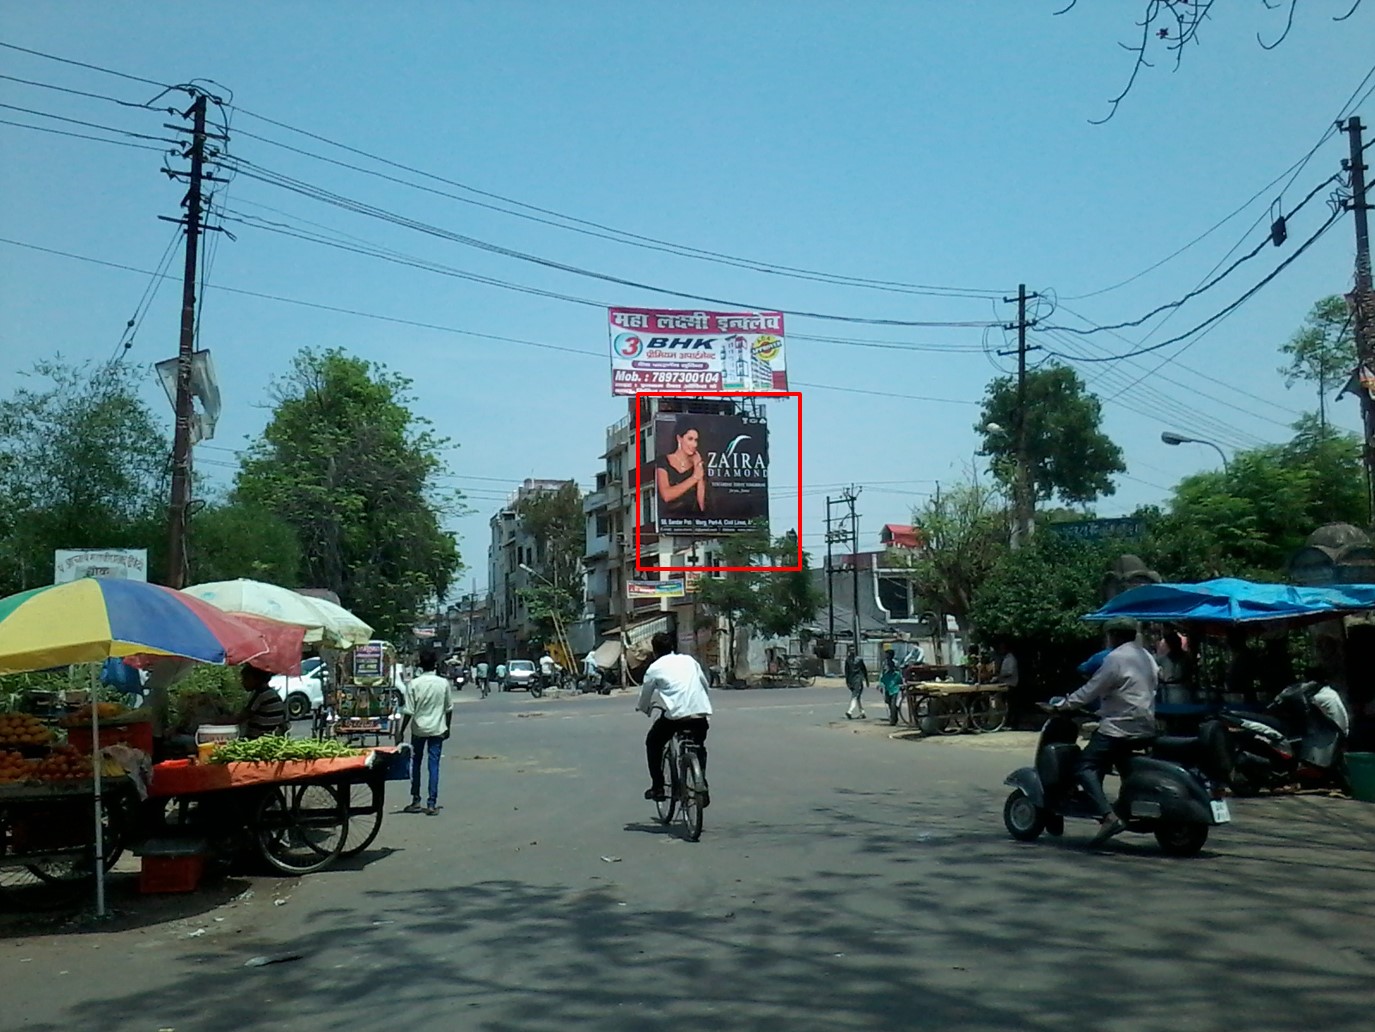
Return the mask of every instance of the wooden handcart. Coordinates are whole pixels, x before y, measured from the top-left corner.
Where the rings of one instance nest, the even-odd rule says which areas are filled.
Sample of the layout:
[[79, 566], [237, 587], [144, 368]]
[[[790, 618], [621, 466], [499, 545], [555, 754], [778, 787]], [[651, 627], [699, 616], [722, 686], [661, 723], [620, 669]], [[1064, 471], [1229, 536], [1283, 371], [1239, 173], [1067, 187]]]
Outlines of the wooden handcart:
[[211, 856], [227, 861], [252, 851], [283, 874], [300, 875], [322, 870], [341, 857], [354, 856], [372, 844], [380, 830], [384, 814], [385, 782], [409, 777], [409, 751], [387, 748], [341, 758], [271, 763], [198, 764], [173, 761], [155, 766], [149, 799], [162, 802], [160, 826], [143, 828], [144, 834], [204, 839]]
[[[89, 892], [96, 868], [94, 783], [90, 779], [45, 783], [13, 783], [0, 785], [0, 908], [30, 910], [63, 905]], [[102, 821], [104, 864], [107, 871], [121, 857], [131, 826], [137, 795], [129, 779], [105, 777], [102, 785]]]
[[1007, 685], [995, 683], [967, 683], [937, 680], [904, 682], [901, 714], [906, 723], [928, 735], [952, 735], [967, 731], [992, 732], [1005, 728], [1008, 718]]

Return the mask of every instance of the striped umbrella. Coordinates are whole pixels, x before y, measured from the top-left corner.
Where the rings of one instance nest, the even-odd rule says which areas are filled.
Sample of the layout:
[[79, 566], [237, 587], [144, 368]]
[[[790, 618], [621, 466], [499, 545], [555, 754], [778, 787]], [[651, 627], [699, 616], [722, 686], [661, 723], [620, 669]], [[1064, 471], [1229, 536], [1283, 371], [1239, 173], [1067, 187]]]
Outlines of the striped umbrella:
[[199, 599], [159, 585], [111, 578], [89, 578], [35, 589], [0, 599], [0, 675], [131, 656], [174, 656], [213, 664], [240, 664], [264, 653], [268, 647], [259, 631]]

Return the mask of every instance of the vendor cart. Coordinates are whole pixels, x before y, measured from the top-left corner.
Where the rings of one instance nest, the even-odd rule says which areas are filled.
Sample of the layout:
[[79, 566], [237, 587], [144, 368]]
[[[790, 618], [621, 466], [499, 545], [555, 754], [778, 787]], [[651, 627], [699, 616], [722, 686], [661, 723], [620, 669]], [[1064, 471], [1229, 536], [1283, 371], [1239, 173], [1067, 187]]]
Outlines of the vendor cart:
[[[64, 905], [89, 892], [95, 873], [96, 842], [94, 829], [95, 797], [93, 780], [76, 780], [0, 784], [0, 909], [32, 910]], [[101, 811], [105, 870], [109, 870], [121, 856], [138, 799], [128, 778], [104, 778]]]
[[324, 689], [324, 707], [315, 715], [314, 732], [317, 738], [339, 737], [352, 745], [361, 746], [399, 743], [401, 735], [403, 692], [396, 652], [391, 644], [383, 641], [371, 641], [339, 653], [332, 664], [333, 675]]
[[1007, 685], [996, 683], [970, 683], [936, 680], [907, 682], [903, 686], [902, 716], [907, 723], [928, 735], [952, 735], [967, 731], [994, 732], [1005, 728], [1008, 718]]
[[299, 876], [324, 869], [341, 856], [355, 856], [374, 842], [383, 821], [386, 781], [409, 778], [409, 749], [373, 749], [350, 757], [265, 763], [200, 764], [187, 761], [169, 761], [154, 766], [149, 796], [157, 812], [157, 820], [144, 826], [144, 836], [202, 840], [210, 857], [226, 862], [253, 852], [282, 873]]

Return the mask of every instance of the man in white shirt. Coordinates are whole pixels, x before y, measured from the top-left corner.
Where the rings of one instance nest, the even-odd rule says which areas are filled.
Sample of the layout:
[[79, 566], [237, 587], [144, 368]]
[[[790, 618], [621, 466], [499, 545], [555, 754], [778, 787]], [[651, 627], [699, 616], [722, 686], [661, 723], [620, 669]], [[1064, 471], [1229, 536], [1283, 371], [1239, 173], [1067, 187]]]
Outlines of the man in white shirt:
[[546, 650], [538, 662], [540, 675], [546, 688], [554, 687], [556, 673], [561, 669], [559, 665]]
[[[653, 724], [645, 739], [647, 760], [652, 785], [644, 794], [646, 799], [662, 800], [666, 797], [662, 766], [663, 748], [679, 730], [686, 731], [701, 750], [703, 773], [705, 777], [707, 754], [704, 746], [709, 727], [708, 717], [713, 711], [709, 696], [708, 678], [695, 658], [676, 653], [674, 638], [670, 633], [662, 632], [653, 636], [652, 647], [655, 658], [645, 674], [637, 709], [650, 717], [657, 706], [663, 713]], [[709, 805], [710, 793], [703, 793], [702, 806]]]
[[422, 768], [428, 756], [428, 793], [424, 813], [433, 817], [439, 809], [437, 798], [443, 742], [449, 735], [452, 707], [449, 681], [435, 673], [436, 657], [433, 652], [424, 652], [420, 658], [420, 673], [405, 686], [402, 734], [409, 725], [412, 729], [412, 755], [411, 804], [402, 812], [421, 813], [421, 782]]

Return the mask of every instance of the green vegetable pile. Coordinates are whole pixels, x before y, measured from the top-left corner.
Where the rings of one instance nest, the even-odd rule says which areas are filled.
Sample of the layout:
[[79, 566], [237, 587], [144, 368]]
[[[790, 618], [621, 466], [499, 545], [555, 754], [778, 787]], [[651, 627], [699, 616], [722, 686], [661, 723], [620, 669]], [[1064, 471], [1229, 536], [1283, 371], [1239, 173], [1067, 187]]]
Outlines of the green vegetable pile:
[[270, 735], [254, 739], [243, 739], [227, 742], [215, 749], [209, 758], [211, 763], [249, 762], [262, 763], [301, 760], [313, 760], [358, 755], [363, 751], [351, 748], [336, 740], [319, 740], [308, 738], [292, 738], [276, 735]]

